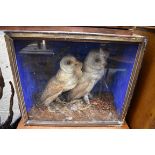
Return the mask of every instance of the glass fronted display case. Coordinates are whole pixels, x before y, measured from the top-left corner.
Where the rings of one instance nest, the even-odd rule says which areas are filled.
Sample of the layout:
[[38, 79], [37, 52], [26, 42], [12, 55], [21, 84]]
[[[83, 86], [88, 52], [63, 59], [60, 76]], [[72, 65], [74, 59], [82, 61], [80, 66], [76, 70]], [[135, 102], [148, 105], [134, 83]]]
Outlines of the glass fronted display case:
[[125, 36], [125, 35], [114, 34], [74, 32], [54, 32], [6, 32], [5, 40], [7, 44], [10, 61], [18, 95], [21, 112], [26, 124], [33, 125], [47, 125], [70, 126], [86, 126], [119, 125], [123, 123], [128, 109], [142, 60], [146, 43], [146, 39], [142, 36], [132, 35]]

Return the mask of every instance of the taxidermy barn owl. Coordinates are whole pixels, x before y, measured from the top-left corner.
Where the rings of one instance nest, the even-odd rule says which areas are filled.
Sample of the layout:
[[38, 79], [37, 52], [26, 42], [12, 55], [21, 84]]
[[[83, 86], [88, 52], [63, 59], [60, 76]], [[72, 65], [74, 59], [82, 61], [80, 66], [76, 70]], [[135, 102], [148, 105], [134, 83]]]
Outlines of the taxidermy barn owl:
[[49, 104], [53, 101], [62, 93], [66, 91], [68, 91], [74, 88], [77, 84], [79, 79], [82, 75], [82, 70], [81, 72], [82, 67], [82, 63], [76, 60], [76, 58], [72, 56], [64, 56], [60, 62], [60, 68], [55, 76], [51, 78], [46, 86], [44, 91], [43, 92], [41, 96], [41, 101], [44, 105], [49, 106]]
[[83, 74], [81, 78], [80, 78], [78, 83], [76, 87], [71, 90], [69, 94], [69, 100], [71, 100], [78, 99], [83, 97], [84, 101], [88, 104], [90, 103], [89, 98], [90, 91], [92, 90], [95, 85], [103, 76], [104, 75], [107, 58], [109, 54], [108, 52], [100, 48], [101, 49], [95, 49], [90, 51], [87, 56], [84, 62], [83, 70]]

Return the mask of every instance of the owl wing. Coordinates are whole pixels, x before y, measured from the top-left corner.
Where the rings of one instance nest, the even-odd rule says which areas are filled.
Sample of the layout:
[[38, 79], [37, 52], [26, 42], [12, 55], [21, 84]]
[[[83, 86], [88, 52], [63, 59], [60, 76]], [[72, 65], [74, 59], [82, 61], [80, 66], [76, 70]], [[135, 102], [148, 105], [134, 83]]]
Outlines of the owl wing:
[[69, 95], [69, 99], [72, 100], [77, 98], [81, 98], [82, 97], [90, 91], [91, 80], [88, 80], [81, 82], [73, 89], [71, 91]]
[[41, 102], [42, 102], [46, 105], [50, 104], [50, 103], [58, 97], [58, 94], [59, 96], [62, 92], [65, 84], [60, 82], [55, 79], [51, 79], [48, 83], [46, 87], [41, 96]]

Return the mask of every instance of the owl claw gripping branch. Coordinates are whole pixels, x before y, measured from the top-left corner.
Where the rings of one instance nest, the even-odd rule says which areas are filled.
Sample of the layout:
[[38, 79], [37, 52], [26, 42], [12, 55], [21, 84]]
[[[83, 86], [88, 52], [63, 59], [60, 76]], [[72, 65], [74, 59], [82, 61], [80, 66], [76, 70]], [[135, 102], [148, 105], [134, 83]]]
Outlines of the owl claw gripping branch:
[[91, 91], [98, 81], [103, 77], [105, 70], [106, 63], [108, 55], [108, 52], [100, 48], [100, 49], [91, 50], [87, 56], [84, 62], [83, 70], [83, 74], [79, 80], [77, 85], [70, 91], [69, 95], [69, 99], [72, 100], [76, 99], [83, 98], [86, 103], [89, 104], [90, 104], [89, 97], [89, 95]]
[[64, 56], [60, 62], [60, 68], [55, 76], [50, 79], [46, 86], [44, 91], [43, 92], [41, 96], [41, 101], [45, 106], [49, 106], [53, 101], [57, 99], [58, 96], [62, 94], [62, 93], [70, 90], [74, 88], [77, 84], [79, 79], [82, 75], [82, 70], [81, 72], [82, 67], [82, 63], [76, 60], [76, 58], [72, 56]]

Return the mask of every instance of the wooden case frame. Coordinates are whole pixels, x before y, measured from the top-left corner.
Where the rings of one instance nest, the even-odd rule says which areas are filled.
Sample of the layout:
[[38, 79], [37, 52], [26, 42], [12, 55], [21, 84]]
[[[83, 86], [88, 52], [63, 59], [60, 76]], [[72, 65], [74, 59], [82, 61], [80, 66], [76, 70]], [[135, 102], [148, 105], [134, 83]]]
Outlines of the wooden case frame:
[[[72, 32], [68, 30], [62, 31], [58, 31], [54, 30], [52, 31], [6, 31], [5, 34], [5, 39], [8, 51], [10, 62], [11, 67], [14, 79], [16, 89], [18, 98], [19, 100], [19, 105], [23, 120], [25, 125], [41, 125], [62, 126], [95, 126], [122, 125], [125, 119], [126, 114], [131, 100], [134, 89], [138, 75], [141, 66], [142, 58], [143, 60], [144, 51], [147, 41], [147, 39], [143, 36], [136, 35], [132, 34], [128, 34], [110, 33], [110, 31], [104, 33], [104, 32]], [[25, 104], [23, 96], [22, 89], [21, 85], [18, 71], [16, 61], [15, 51], [13, 43], [13, 39], [17, 38], [21, 39], [25, 38], [30, 39], [30, 38], [41, 39], [60, 40], [59, 41], [63, 40], [67, 41], [94, 42], [98, 42], [102, 43], [114, 41], [115, 42], [132, 42], [139, 43], [139, 45], [134, 64], [133, 68], [129, 82], [127, 92], [125, 97], [125, 101], [123, 107], [123, 111], [121, 116], [118, 121], [105, 121], [97, 122], [95, 123], [90, 121], [82, 122], [67, 121], [62, 123], [55, 121], [47, 121], [29, 120], [27, 111], [26, 110]]]

